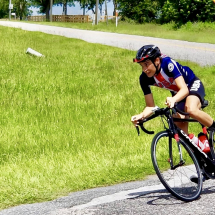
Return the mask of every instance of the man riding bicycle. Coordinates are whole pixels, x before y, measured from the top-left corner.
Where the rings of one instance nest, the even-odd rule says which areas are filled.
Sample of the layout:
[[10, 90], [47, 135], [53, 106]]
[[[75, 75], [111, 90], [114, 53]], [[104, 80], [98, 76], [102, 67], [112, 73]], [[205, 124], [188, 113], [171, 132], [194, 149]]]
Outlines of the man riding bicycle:
[[[210, 128], [215, 128], [215, 123], [211, 117], [206, 113], [200, 109], [204, 101], [205, 93], [204, 87], [201, 81], [196, 76], [190, 68], [185, 66], [180, 65], [179, 63], [169, 57], [165, 55], [161, 54], [160, 50], [157, 46], [153, 45], [145, 45], [138, 50], [136, 57], [133, 61], [139, 63], [142, 68], [142, 73], [140, 76], [140, 84], [144, 94], [146, 106], [144, 110], [139, 114], [131, 117], [131, 120], [134, 125], [138, 125], [138, 120], [146, 118], [153, 113], [153, 109], [155, 105], [153, 97], [150, 86], [155, 86], [167, 89], [172, 92], [172, 97], [166, 97], [166, 105], [171, 108], [174, 107], [175, 103], [177, 102], [180, 109], [188, 113], [193, 118], [200, 122], [201, 124]], [[177, 122], [177, 126], [183, 130], [188, 135], [188, 122]], [[182, 118], [183, 116], [178, 113], [176, 117]]]

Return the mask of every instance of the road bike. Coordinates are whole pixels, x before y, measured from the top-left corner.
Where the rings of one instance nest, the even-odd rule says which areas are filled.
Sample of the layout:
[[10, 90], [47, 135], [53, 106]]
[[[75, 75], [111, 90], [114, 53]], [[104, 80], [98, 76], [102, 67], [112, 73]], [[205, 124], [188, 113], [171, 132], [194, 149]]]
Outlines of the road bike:
[[[151, 158], [156, 173], [161, 182], [170, 193], [177, 198], [183, 201], [192, 201], [198, 199], [202, 191], [203, 183], [204, 179], [215, 179], [215, 172], [214, 131], [209, 131], [195, 119], [189, 118], [181, 119], [175, 118], [172, 116], [178, 112], [184, 115], [188, 115], [189, 114], [179, 110], [176, 106], [173, 108], [162, 108], [156, 107], [153, 115], [144, 120], [140, 120], [137, 126], [138, 135], [140, 134], [139, 127], [147, 134], [154, 134], [154, 131], [149, 131], [144, 127], [144, 123], [160, 116], [165, 129], [165, 130], [158, 133], [153, 138], [151, 146]], [[203, 132], [207, 135], [210, 147], [210, 152], [206, 154], [179, 128], [173, 123], [178, 121], [183, 122], [198, 122], [202, 127]], [[205, 100], [202, 108], [208, 107], [208, 101]], [[193, 176], [197, 179], [195, 183], [190, 180]]]

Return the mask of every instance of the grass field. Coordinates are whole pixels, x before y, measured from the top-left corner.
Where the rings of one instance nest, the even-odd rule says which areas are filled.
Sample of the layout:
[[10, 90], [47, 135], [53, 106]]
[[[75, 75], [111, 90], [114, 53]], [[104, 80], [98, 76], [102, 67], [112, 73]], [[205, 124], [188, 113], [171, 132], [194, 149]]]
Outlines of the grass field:
[[[0, 123], [1, 129], [0, 148], [0, 209], [22, 204], [50, 200], [74, 191], [95, 187], [109, 185], [121, 182], [141, 179], [150, 174], [155, 174], [151, 163], [150, 152], [151, 136], [142, 133], [140, 137], [137, 136], [136, 131], [130, 122], [131, 116], [142, 111], [144, 104], [143, 96], [139, 86], [140, 67], [132, 62], [135, 52], [127, 50], [96, 44], [87, 43], [80, 40], [72, 39], [35, 32], [30, 32], [0, 26], [0, 56], [1, 118]], [[207, 85], [206, 90], [207, 98], [211, 103], [207, 110], [215, 119], [213, 110], [215, 106], [214, 100], [215, 92], [211, 78], [215, 71], [215, 67], [207, 67], [203, 68], [193, 63], [186, 62]], [[166, 97], [170, 93], [154, 87], [156, 105], [163, 106]], [[156, 131], [163, 130], [162, 124], [158, 118], [146, 126]], [[30, 56], [25, 53], [29, 46], [46, 56], [42, 58]], [[191, 124], [191, 130], [197, 133], [197, 127]]]

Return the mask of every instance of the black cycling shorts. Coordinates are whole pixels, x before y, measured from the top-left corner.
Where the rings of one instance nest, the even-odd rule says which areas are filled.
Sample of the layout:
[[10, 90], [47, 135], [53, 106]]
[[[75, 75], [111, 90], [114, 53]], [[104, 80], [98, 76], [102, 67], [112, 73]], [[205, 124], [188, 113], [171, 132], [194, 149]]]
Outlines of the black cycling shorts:
[[[205, 92], [204, 86], [200, 79], [198, 79], [197, 76], [191, 85], [188, 89], [189, 89], [189, 95], [193, 95], [197, 96], [200, 100], [201, 104], [205, 103], [204, 102]], [[185, 104], [186, 100], [187, 97], [182, 100], [183, 101], [178, 102], [177, 106], [179, 109], [184, 111]], [[176, 95], [174, 94], [176, 93], [172, 93], [172, 96]]]
[[197, 78], [196, 77], [190, 88], [189, 89], [189, 95], [193, 95], [197, 96], [200, 100], [201, 104], [203, 104], [204, 103], [205, 91], [203, 83]]

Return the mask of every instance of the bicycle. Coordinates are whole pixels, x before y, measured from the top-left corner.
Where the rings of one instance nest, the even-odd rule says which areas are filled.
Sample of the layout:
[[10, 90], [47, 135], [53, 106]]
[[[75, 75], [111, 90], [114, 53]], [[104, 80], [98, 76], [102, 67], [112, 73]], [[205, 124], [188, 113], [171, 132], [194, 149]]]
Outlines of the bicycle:
[[[215, 167], [214, 138], [214, 131], [209, 131], [201, 124], [204, 133], [208, 135], [209, 133], [209, 138], [210, 152], [206, 154], [179, 128], [173, 123], [177, 121], [198, 122], [196, 119], [183, 119], [173, 118], [173, 114], [177, 112], [187, 116], [189, 114], [179, 110], [176, 106], [171, 109], [167, 107], [163, 108], [156, 107], [153, 115], [144, 120], [140, 120], [137, 129], [138, 135], [140, 134], [139, 127], [147, 134], [154, 134], [154, 131], [148, 131], [143, 124], [148, 121], [160, 116], [164, 126], [165, 130], [157, 133], [152, 140], [151, 149], [151, 158], [156, 173], [159, 179], [166, 189], [175, 197], [183, 201], [192, 201], [198, 199], [202, 191], [203, 181], [203, 175], [208, 179], [215, 179]], [[191, 181], [191, 176], [195, 176], [199, 179], [195, 183]], [[208, 106], [208, 101], [205, 101], [201, 108]]]

